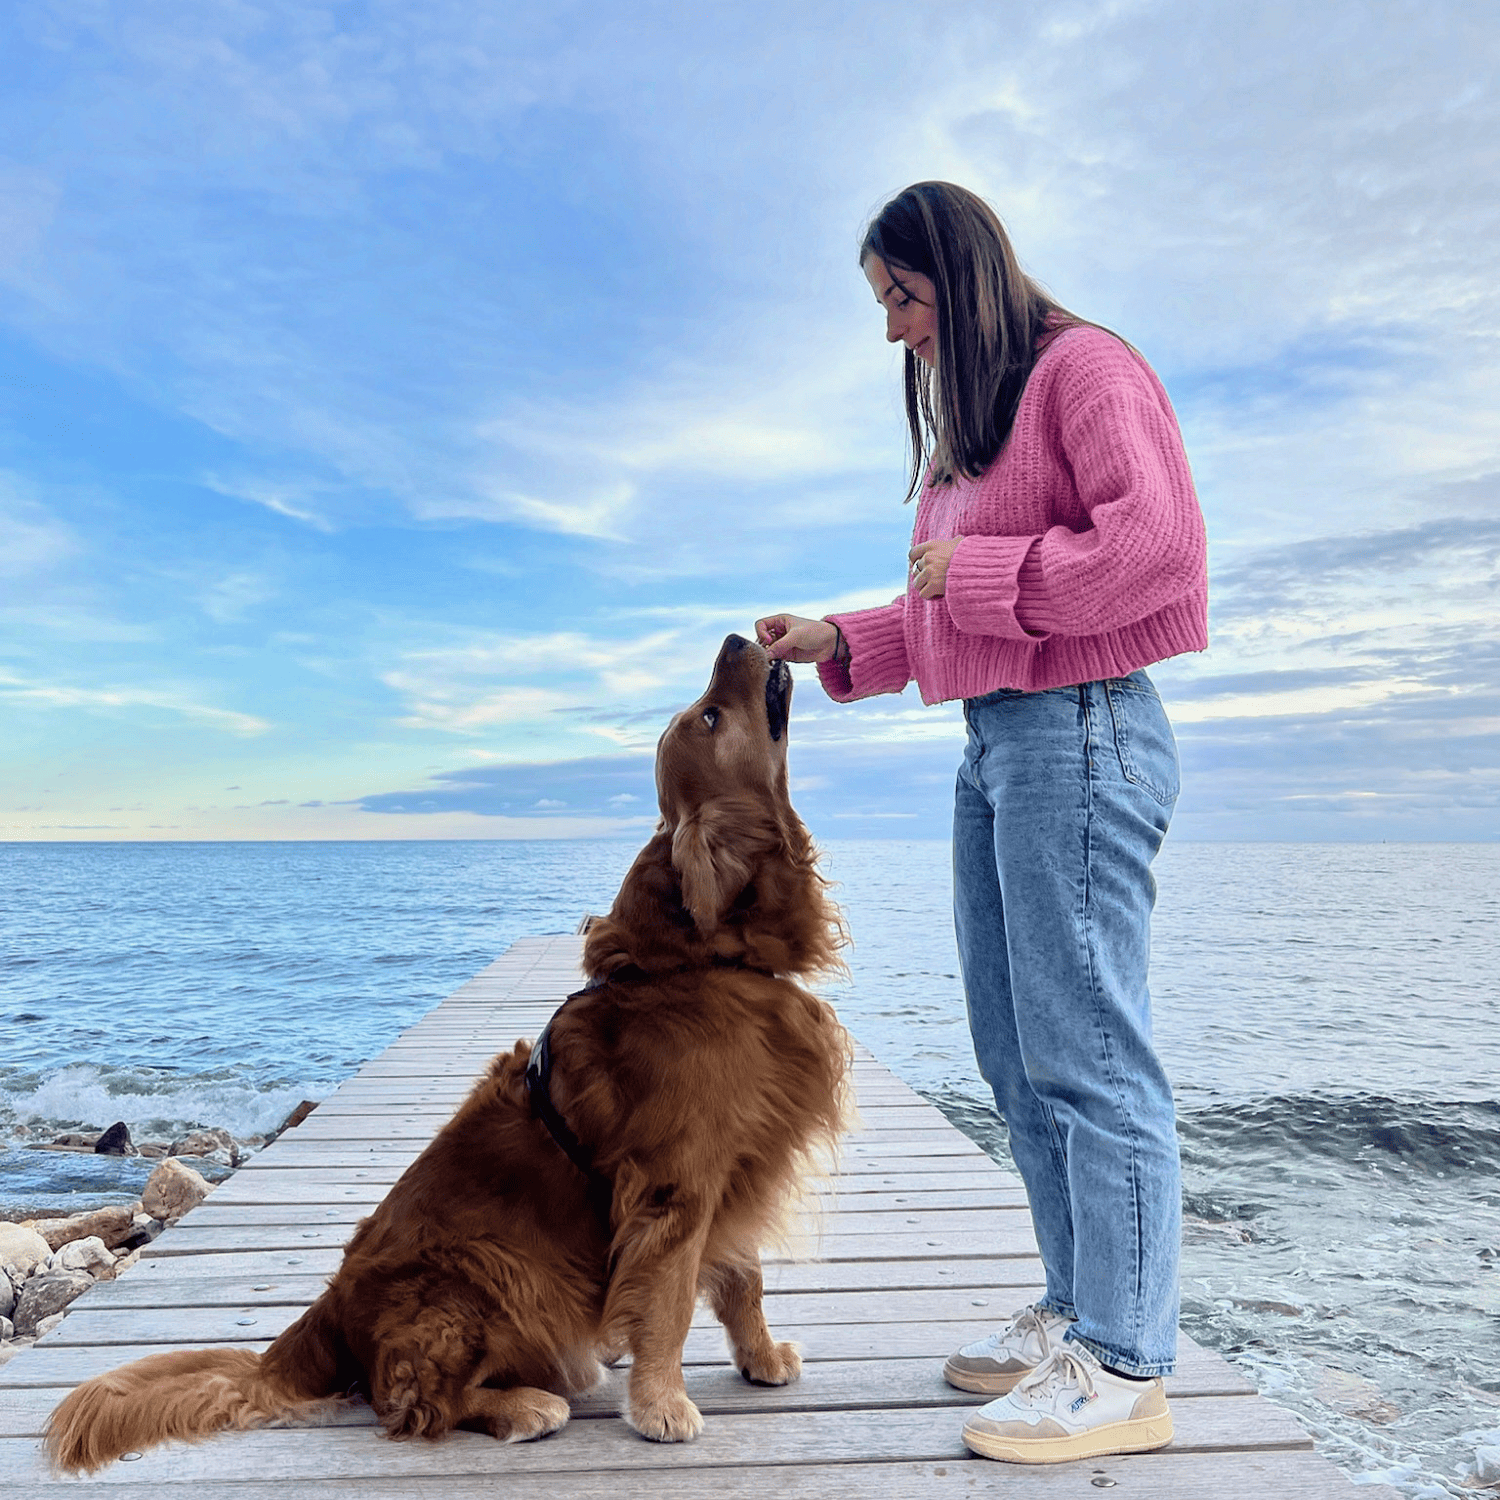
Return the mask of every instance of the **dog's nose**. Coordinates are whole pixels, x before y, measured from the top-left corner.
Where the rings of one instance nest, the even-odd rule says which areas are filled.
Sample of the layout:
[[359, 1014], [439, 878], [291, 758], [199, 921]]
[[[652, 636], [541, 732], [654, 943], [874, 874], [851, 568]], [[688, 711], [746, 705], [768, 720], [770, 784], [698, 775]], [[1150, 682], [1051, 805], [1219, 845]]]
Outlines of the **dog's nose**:
[[737, 634], [729, 634], [723, 644], [722, 651], [724, 655], [732, 655], [748, 648], [752, 644], [749, 640]]

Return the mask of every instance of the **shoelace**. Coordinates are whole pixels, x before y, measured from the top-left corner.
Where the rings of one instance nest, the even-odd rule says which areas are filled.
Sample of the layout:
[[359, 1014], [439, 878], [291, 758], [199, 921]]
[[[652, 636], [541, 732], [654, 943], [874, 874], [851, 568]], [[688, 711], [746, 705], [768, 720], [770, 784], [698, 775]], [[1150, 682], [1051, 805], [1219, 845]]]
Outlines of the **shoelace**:
[[1016, 1315], [1009, 1330], [1004, 1337], [1008, 1339], [1019, 1335], [1023, 1339], [1029, 1333], [1034, 1332], [1046, 1347], [1047, 1341], [1042, 1314], [1035, 1305], [1031, 1305]]
[[1093, 1396], [1094, 1390], [1092, 1374], [1085, 1360], [1069, 1344], [1059, 1344], [1053, 1348], [1048, 1357], [1021, 1379], [1013, 1389], [1013, 1393], [1033, 1403], [1049, 1398], [1062, 1386], [1072, 1383], [1079, 1385], [1085, 1395]]

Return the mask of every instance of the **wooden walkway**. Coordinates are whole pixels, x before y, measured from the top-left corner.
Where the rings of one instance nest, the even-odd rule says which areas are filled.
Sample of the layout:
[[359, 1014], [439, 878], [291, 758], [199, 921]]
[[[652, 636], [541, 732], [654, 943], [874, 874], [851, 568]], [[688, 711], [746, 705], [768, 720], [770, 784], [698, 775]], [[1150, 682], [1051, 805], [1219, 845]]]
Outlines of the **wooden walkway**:
[[728, 1364], [722, 1330], [701, 1311], [685, 1348], [687, 1389], [706, 1417], [705, 1433], [690, 1445], [652, 1445], [620, 1422], [621, 1375], [575, 1405], [573, 1420], [555, 1437], [514, 1447], [462, 1432], [436, 1444], [385, 1442], [362, 1405], [325, 1427], [227, 1434], [198, 1445], [171, 1445], [113, 1465], [88, 1482], [50, 1473], [37, 1440], [45, 1417], [70, 1384], [164, 1347], [238, 1343], [260, 1348], [299, 1315], [337, 1265], [343, 1241], [427, 1141], [493, 1054], [536, 1032], [577, 981], [577, 938], [524, 939], [422, 1020], [149, 1247], [136, 1269], [85, 1294], [58, 1328], [0, 1369], [0, 1494], [26, 1500], [56, 1495], [254, 1500], [622, 1500], [775, 1495], [800, 1500], [933, 1500], [993, 1494], [1019, 1500], [1091, 1495], [1107, 1489], [1148, 1500], [1396, 1500], [1385, 1486], [1354, 1486], [1318, 1454], [1292, 1415], [1264, 1401], [1226, 1361], [1183, 1338], [1179, 1373], [1167, 1382], [1178, 1436], [1158, 1453], [1032, 1469], [971, 1458], [958, 1436], [964, 1410], [980, 1402], [941, 1381], [943, 1357], [1040, 1292], [1041, 1273], [1021, 1185], [862, 1049], [855, 1064], [862, 1128], [846, 1142], [840, 1172], [824, 1198], [820, 1235], [766, 1260], [767, 1317], [775, 1336], [795, 1338], [805, 1351], [803, 1379], [781, 1390], [748, 1386]]

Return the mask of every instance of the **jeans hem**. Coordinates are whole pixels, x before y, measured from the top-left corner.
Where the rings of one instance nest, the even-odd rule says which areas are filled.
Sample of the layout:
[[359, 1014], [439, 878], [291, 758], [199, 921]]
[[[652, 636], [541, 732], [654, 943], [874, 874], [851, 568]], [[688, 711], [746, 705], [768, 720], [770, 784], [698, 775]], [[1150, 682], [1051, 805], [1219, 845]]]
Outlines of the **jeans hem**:
[[1063, 1335], [1063, 1342], [1077, 1342], [1087, 1349], [1103, 1364], [1121, 1373], [1145, 1377], [1160, 1377], [1174, 1374], [1176, 1369], [1176, 1359], [1156, 1362], [1137, 1360], [1096, 1340], [1077, 1334], [1076, 1327], [1067, 1330]]

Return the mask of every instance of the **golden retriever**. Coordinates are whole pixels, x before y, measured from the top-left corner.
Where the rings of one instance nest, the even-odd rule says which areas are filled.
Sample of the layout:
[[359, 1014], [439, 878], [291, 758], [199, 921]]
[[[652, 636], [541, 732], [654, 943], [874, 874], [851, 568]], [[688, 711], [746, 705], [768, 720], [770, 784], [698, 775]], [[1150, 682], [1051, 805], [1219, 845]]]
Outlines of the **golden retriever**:
[[56, 1465], [91, 1472], [129, 1449], [231, 1429], [316, 1419], [342, 1394], [363, 1393], [391, 1438], [436, 1437], [461, 1427], [517, 1442], [557, 1431], [570, 1416], [569, 1398], [597, 1384], [601, 1358], [631, 1355], [626, 1419], [648, 1439], [691, 1440], [703, 1423], [683, 1384], [681, 1357], [697, 1298], [705, 1295], [727, 1331], [734, 1363], [748, 1381], [779, 1386], [799, 1377], [795, 1347], [773, 1341], [763, 1317], [759, 1247], [776, 1233], [816, 1149], [836, 1144], [846, 1106], [850, 1042], [830, 1007], [794, 979], [838, 967], [843, 927], [815, 865], [815, 849], [789, 801], [786, 758], [790, 673], [755, 644], [732, 634], [722, 646], [707, 693], [670, 722], [657, 748], [660, 824], [632, 866], [609, 914], [589, 926], [582, 961], [589, 984], [559, 1007], [535, 1051], [525, 1040], [503, 1054], [372, 1215], [360, 1223], [326, 1292], [262, 1354], [229, 1348], [156, 1354], [80, 1385], [51, 1414], [46, 1442]]

